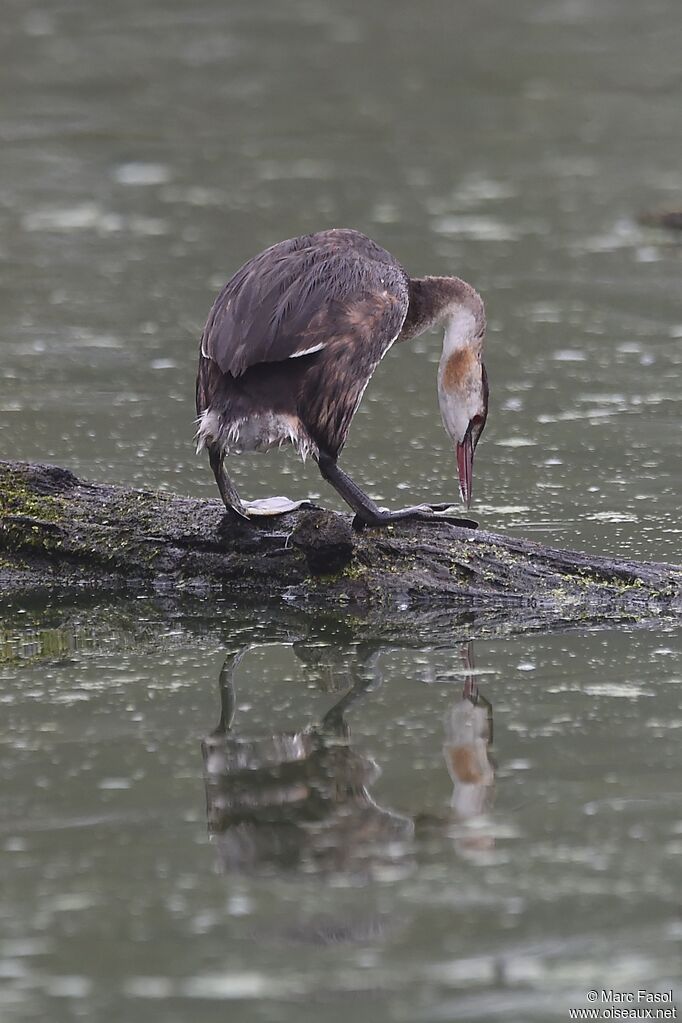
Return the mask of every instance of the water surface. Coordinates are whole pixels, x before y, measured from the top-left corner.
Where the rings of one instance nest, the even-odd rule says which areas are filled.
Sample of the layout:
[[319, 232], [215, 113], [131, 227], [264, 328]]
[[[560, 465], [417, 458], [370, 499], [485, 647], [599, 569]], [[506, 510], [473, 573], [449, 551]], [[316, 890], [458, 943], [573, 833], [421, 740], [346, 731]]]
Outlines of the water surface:
[[[595, 986], [673, 988], [679, 976], [682, 804], [679, 785], [680, 629], [640, 633], [622, 630], [458, 642], [468, 628], [452, 620], [431, 648], [388, 645], [341, 619], [250, 625], [246, 613], [220, 607], [167, 624], [149, 602], [119, 611], [118, 632], [108, 611], [82, 612], [80, 623], [42, 633], [32, 615], [3, 636], [2, 805], [3, 892], [0, 902], [3, 1019], [186, 1019], [217, 1020], [230, 1010], [239, 1020], [328, 1018], [391, 1019], [565, 1019]], [[466, 698], [466, 686], [479, 691], [476, 705]]]
[[[218, 2], [117, 4], [77, 0], [51, 7], [11, 2], [4, 24], [6, 51], [1, 67], [3, 176], [0, 182], [0, 454], [63, 463], [87, 476], [212, 496], [215, 487], [204, 460], [193, 456], [193, 379], [198, 335], [216, 291], [245, 258], [278, 239], [332, 225], [358, 227], [388, 246], [412, 273], [457, 273], [477, 285], [488, 303], [492, 412], [476, 465], [476, 511], [487, 526], [552, 537], [563, 544], [671, 560], [679, 550], [681, 317], [679, 286], [682, 250], [672, 236], [636, 225], [640, 209], [681, 204], [682, 116], [678, 62], [682, 13], [675, 0], [591, 4], [564, 0], [406, 4]], [[440, 341], [434, 334], [392, 353], [376, 374], [351, 433], [344, 463], [380, 501], [455, 497], [456, 465], [438, 417], [435, 380]], [[246, 496], [319, 494], [335, 502], [312, 464], [303, 469], [291, 453], [235, 462], [233, 472]]]

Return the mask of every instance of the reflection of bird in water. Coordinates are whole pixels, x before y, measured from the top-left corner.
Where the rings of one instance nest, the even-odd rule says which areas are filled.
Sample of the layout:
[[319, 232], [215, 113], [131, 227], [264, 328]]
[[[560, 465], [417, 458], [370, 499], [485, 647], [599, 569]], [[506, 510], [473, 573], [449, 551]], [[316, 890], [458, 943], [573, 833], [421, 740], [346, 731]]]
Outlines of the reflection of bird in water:
[[[336, 229], [279, 242], [246, 262], [224, 287], [212, 307], [201, 340], [196, 392], [198, 451], [206, 448], [223, 502], [230, 513], [247, 521], [253, 514], [275, 514], [296, 505], [281, 499], [244, 504], [224, 468], [228, 454], [269, 449], [290, 442], [302, 456], [312, 455], [324, 477], [355, 512], [359, 523], [375, 526], [409, 517], [431, 520], [448, 506], [424, 505], [393, 512], [382, 509], [336, 464], [366, 386], [381, 360], [396, 341], [409, 340], [440, 322], [446, 330], [438, 377], [439, 400], [444, 426], [455, 444], [461, 494], [468, 507], [471, 500], [474, 452], [487, 417], [488, 387], [482, 353], [486, 324], [483, 301], [470, 285], [455, 277], [411, 278], [393, 256], [359, 231]], [[471, 520], [459, 520], [462, 525], [475, 525]]]
[[349, 731], [344, 715], [349, 706], [378, 683], [375, 652], [358, 667], [356, 684], [327, 712], [320, 725], [289, 734], [283, 732], [257, 738], [240, 736], [234, 726], [236, 706], [233, 676], [244, 650], [226, 659], [220, 678], [221, 716], [218, 728], [202, 742], [209, 830], [214, 839], [223, 869], [255, 872], [273, 867], [330, 872], [366, 872], [381, 864], [404, 858], [413, 833], [412, 820], [378, 806], [368, 791], [379, 772], [375, 762], [350, 748]]
[[[492, 705], [480, 694], [475, 679], [472, 643], [468, 643], [463, 654], [465, 666], [470, 673], [466, 677], [461, 699], [452, 706], [447, 713], [445, 723], [446, 740], [443, 747], [446, 764], [453, 784], [451, 803], [457, 823], [467, 825], [479, 823], [492, 803], [495, 772], [490, 750], [492, 739]], [[487, 849], [494, 845], [494, 838], [483, 830], [468, 830], [457, 833], [457, 844], [461, 849], [470, 851]]]
[[353, 684], [316, 725], [293, 731], [272, 731], [267, 735], [244, 734], [235, 726], [236, 706], [234, 676], [241, 659], [250, 648], [269, 644], [246, 642], [227, 657], [220, 675], [221, 718], [217, 727], [202, 743], [209, 829], [222, 870], [256, 872], [278, 869], [311, 872], [367, 873], [387, 863], [407, 865], [415, 854], [414, 830], [435, 824], [440, 832], [453, 830], [457, 847], [466, 853], [489, 848], [494, 842], [481, 824], [492, 801], [494, 770], [489, 748], [492, 737], [492, 708], [476, 687], [471, 643], [463, 655], [468, 672], [461, 696], [445, 716], [446, 738], [443, 748], [453, 787], [449, 817], [417, 813], [413, 819], [376, 804], [370, 791], [380, 771], [374, 761], [353, 748], [346, 713], [350, 708], [382, 683], [377, 661], [384, 648], [371, 644], [347, 647], [316, 641], [293, 643], [297, 655], [325, 686], [341, 677]]

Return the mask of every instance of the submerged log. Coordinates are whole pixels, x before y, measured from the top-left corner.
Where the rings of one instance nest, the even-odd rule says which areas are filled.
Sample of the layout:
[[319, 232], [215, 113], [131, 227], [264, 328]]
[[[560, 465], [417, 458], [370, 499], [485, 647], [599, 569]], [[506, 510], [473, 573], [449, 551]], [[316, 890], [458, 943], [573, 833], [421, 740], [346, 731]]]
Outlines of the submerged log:
[[159, 594], [171, 597], [214, 594], [252, 604], [275, 600], [300, 609], [378, 611], [459, 607], [496, 608], [515, 621], [552, 622], [678, 615], [682, 609], [682, 566], [609, 558], [550, 548], [536, 542], [447, 524], [401, 523], [379, 530], [352, 531], [349, 516], [316, 508], [296, 511], [254, 526], [232, 523], [221, 503], [82, 481], [64, 468], [0, 460], [0, 595], [104, 593]]

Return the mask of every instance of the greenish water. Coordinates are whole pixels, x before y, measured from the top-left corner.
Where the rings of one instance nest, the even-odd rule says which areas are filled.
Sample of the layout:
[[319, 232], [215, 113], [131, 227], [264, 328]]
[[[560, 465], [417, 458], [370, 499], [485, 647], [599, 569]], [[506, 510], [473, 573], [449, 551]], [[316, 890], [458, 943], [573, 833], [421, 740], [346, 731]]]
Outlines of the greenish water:
[[[377, 1019], [565, 1019], [593, 987], [673, 989], [679, 979], [682, 800], [679, 784], [681, 649], [679, 630], [582, 632], [476, 641], [467, 662], [459, 639], [476, 627], [444, 620], [441, 639], [428, 648], [383, 644], [353, 622], [292, 616], [254, 623], [247, 612], [211, 603], [168, 621], [150, 601], [133, 607], [73, 613], [71, 627], [41, 636], [36, 613], [5, 636], [2, 679], [3, 882], [0, 904], [3, 1019], [219, 1020], [227, 1010], [238, 1019]], [[472, 705], [462, 695], [472, 659], [480, 695], [492, 706], [492, 744], [478, 743], [479, 773], [462, 761], [462, 723]], [[479, 737], [489, 726], [482, 699], [476, 707]], [[53, 656], [37, 658], [41, 642]]]
[[[487, 300], [491, 414], [476, 461], [474, 513], [486, 526], [582, 549], [680, 561], [681, 244], [675, 236], [637, 224], [640, 210], [682, 205], [681, 7], [675, 0], [537, 0], [359, 4], [347, 1], [129, 3], [8, 1], [3, 9], [0, 76], [0, 456], [56, 462], [86, 477], [215, 497], [212, 474], [193, 452], [193, 382], [198, 334], [217, 288], [249, 255], [277, 239], [327, 226], [354, 226], [377, 238], [414, 273], [458, 273], [477, 286]], [[566, 1019], [592, 989], [679, 988], [682, 813], [680, 798], [680, 629], [673, 621], [654, 631], [626, 628], [523, 637], [489, 633], [475, 642], [476, 681], [492, 708], [493, 742], [475, 747], [486, 783], [463, 790], [453, 775], [453, 728], [468, 712], [463, 641], [477, 631], [477, 620], [444, 620], [426, 640], [388, 646], [362, 622], [304, 619], [280, 607], [249, 612], [216, 603], [176, 612], [142, 601], [133, 605], [26, 608], [5, 613], [0, 631], [0, 1019], [4, 1020], [240, 1020], [489, 1020]], [[440, 341], [434, 334], [390, 354], [372, 381], [351, 432], [343, 464], [386, 505], [455, 496], [456, 464], [439, 421], [435, 387]], [[244, 496], [311, 495], [338, 507], [313, 466], [284, 452], [236, 462], [231, 469]], [[223, 698], [233, 731], [218, 736], [221, 674]], [[327, 713], [355, 685], [346, 713]]]

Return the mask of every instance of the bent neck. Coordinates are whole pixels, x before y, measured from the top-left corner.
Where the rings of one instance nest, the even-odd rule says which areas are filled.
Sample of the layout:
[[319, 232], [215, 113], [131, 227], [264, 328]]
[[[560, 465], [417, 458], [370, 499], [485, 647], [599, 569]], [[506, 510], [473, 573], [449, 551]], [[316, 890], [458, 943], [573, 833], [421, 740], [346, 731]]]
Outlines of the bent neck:
[[467, 323], [472, 337], [479, 328], [485, 329], [485, 318], [482, 300], [475, 290], [467, 283], [458, 277], [429, 277], [409, 279], [409, 307], [400, 336], [401, 340], [409, 340], [440, 323], [446, 323], [446, 343], [456, 347], [461, 345]]

